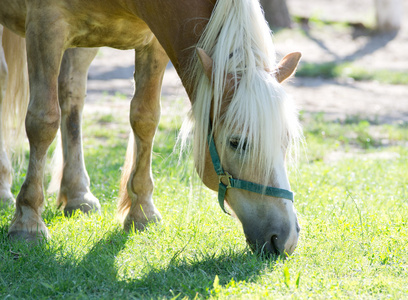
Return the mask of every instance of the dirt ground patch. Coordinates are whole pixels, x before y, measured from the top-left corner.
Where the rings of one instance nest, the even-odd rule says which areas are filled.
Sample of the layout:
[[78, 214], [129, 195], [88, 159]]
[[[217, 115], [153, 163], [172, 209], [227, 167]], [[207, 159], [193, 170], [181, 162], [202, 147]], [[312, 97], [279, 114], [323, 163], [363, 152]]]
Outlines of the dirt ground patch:
[[[352, 27], [344, 27], [332, 25], [308, 26], [304, 31], [295, 29], [275, 33], [275, 46], [279, 58], [288, 52], [299, 51], [303, 54], [302, 62], [340, 62], [348, 61], [367, 69], [384, 69], [408, 72], [408, 18], [405, 18], [399, 33], [377, 34]], [[293, 97], [305, 116], [322, 111], [327, 119], [344, 119], [351, 116], [357, 116], [387, 123], [408, 122], [408, 86], [384, 84], [374, 81], [354, 81], [348, 78], [339, 79], [307, 78], [294, 77], [286, 86], [287, 90]], [[99, 54], [90, 67], [86, 110], [117, 111], [127, 115], [129, 102], [133, 92], [133, 84], [134, 56], [133, 51], [124, 51], [107, 48], [102, 48]], [[373, 0], [354, 1], [350, 0], [341, 1], [315, 0], [308, 1], [297, 0], [287, 0], [292, 15], [317, 18], [330, 21], [371, 23], [374, 18]], [[173, 67], [169, 65], [165, 75], [162, 94], [162, 114], [184, 116], [189, 108], [187, 96]], [[408, 2], [404, 1], [405, 15], [408, 15]], [[112, 100], [112, 95], [120, 96]]]

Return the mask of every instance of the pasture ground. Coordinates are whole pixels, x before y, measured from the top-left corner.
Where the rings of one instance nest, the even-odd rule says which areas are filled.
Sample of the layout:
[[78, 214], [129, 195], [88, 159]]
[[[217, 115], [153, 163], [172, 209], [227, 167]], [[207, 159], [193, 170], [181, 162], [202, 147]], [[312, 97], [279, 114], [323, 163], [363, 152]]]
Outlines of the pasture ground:
[[[131, 52], [102, 49], [91, 69], [87, 103], [84, 115], [84, 144], [87, 167], [92, 183], [91, 188], [102, 204], [102, 214], [84, 215], [79, 213], [67, 219], [55, 208], [55, 195], [46, 195], [46, 205], [43, 216], [52, 236], [51, 241], [32, 247], [8, 241], [7, 232], [13, 213], [13, 208], [0, 211], [0, 299], [7, 299], [90, 299], [134, 298], [161, 299], [205, 298], [262, 299], [272, 298], [317, 299], [337, 298], [360, 299], [406, 299], [408, 294], [408, 186], [408, 93], [406, 85], [385, 83], [380, 80], [357, 80], [345, 75], [324, 78], [297, 77], [286, 85], [301, 109], [300, 117], [304, 128], [306, 144], [298, 166], [290, 170], [291, 185], [296, 194], [295, 204], [302, 229], [298, 248], [288, 260], [269, 260], [253, 255], [248, 249], [239, 223], [221, 212], [214, 193], [202, 186], [196, 175], [189, 154], [178, 163], [178, 153], [173, 152], [174, 142], [183, 117], [188, 109], [188, 101], [173, 69], [169, 66], [163, 91], [163, 112], [154, 146], [153, 173], [155, 180], [155, 201], [163, 216], [163, 223], [148, 228], [145, 232], [124, 234], [115, 215], [119, 180], [129, 132], [128, 115], [133, 60]], [[361, 35], [353, 38], [354, 27], [323, 24], [317, 20], [346, 15], [339, 5], [330, 9], [331, 1], [309, 0], [320, 8], [308, 11], [301, 0], [288, 0], [295, 14], [305, 13], [313, 17], [308, 30], [296, 29], [276, 33], [276, 45], [279, 53], [301, 50], [307, 63], [335, 62], [341, 64], [346, 60], [358, 68], [397, 72], [408, 69], [407, 25], [396, 35], [374, 35], [366, 31]], [[354, 22], [356, 18], [365, 22], [370, 12], [359, 7], [347, 16]], [[25, 176], [24, 169], [16, 171], [12, 193], [17, 194]], [[358, 3], [371, 7], [371, 2], [363, 0]]]

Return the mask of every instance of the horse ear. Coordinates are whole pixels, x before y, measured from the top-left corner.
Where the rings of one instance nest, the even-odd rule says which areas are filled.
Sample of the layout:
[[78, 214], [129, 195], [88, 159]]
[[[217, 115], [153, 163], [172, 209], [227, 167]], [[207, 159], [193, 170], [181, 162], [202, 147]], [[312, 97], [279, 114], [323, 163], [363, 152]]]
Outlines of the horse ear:
[[207, 76], [210, 81], [212, 81], [213, 64], [213, 60], [204, 50], [200, 48], [196, 48], [196, 52], [202, 65], [203, 66], [205, 75]]
[[281, 83], [287, 79], [295, 72], [301, 57], [301, 53], [299, 52], [292, 52], [294, 53], [287, 54], [279, 63], [274, 73], [278, 82]]

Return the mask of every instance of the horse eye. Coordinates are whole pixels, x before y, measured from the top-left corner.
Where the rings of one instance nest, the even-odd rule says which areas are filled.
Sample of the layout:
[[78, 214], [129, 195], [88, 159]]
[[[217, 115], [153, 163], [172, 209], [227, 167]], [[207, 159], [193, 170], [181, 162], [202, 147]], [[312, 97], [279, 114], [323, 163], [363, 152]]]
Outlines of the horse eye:
[[[247, 149], [247, 143], [246, 139], [240, 146], [240, 140], [239, 138], [231, 138], [229, 141], [229, 143], [230, 147], [234, 150], [239, 150], [246, 151]], [[240, 150], [239, 148], [240, 147]]]
[[238, 139], [230, 139], [229, 144], [232, 149], [236, 150], [238, 149], [239, 141]]

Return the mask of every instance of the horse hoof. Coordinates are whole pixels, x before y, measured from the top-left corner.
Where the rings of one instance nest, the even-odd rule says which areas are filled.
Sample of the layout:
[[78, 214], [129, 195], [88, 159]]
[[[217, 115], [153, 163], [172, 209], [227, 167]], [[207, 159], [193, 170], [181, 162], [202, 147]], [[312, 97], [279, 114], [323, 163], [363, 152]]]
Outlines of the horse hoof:
[[151, 217], [142, 222], [133, 220], [129, 218], [126, 218], [123, 225], [126, 232], [137, 231], [141, 232], [142, 231], [150, 224], [158, 223], [161, 222], [161, 217], [159, 213], [158, 215], [154, 215]]
[[82, 203], [84, 204], [69, 206], [67, 205], [64, 209], [64, 215], [67, 217], [71, 217], [74, 213], [75, 211], [79, 210], [84, 213], [86, 214], [94, 212], [100, 212], [101, 207], [100, 206], [98, 202], [98, 205], [91, 205], [87, 203]]
[[7, 192], [0, 192], [0, 209], [10, 207], [15, 205], [15, 200], [13, 196], [10, 191], [5, 191]]
[[12, 241], [20, 241], [25, 242], [31, 244], [39, 244], [45, 241], [49, 238], [48, 234], [48, 230], [47, 232], [30, 232], [24, 231], [18, 230], [20, 231], [13, 231], [8, 233], [8, 238]]
[[68, 202], [64, 208], [64, 215], [68, 217], [72, 216], [74, 212], [74, 211], [79, 210], [83, 212], [84, 213], [98, 212], [102, 209], [101, 208], [99, 201], [92, 193], [87, 193], [79, 200], [74, 200], [68, 201]]

